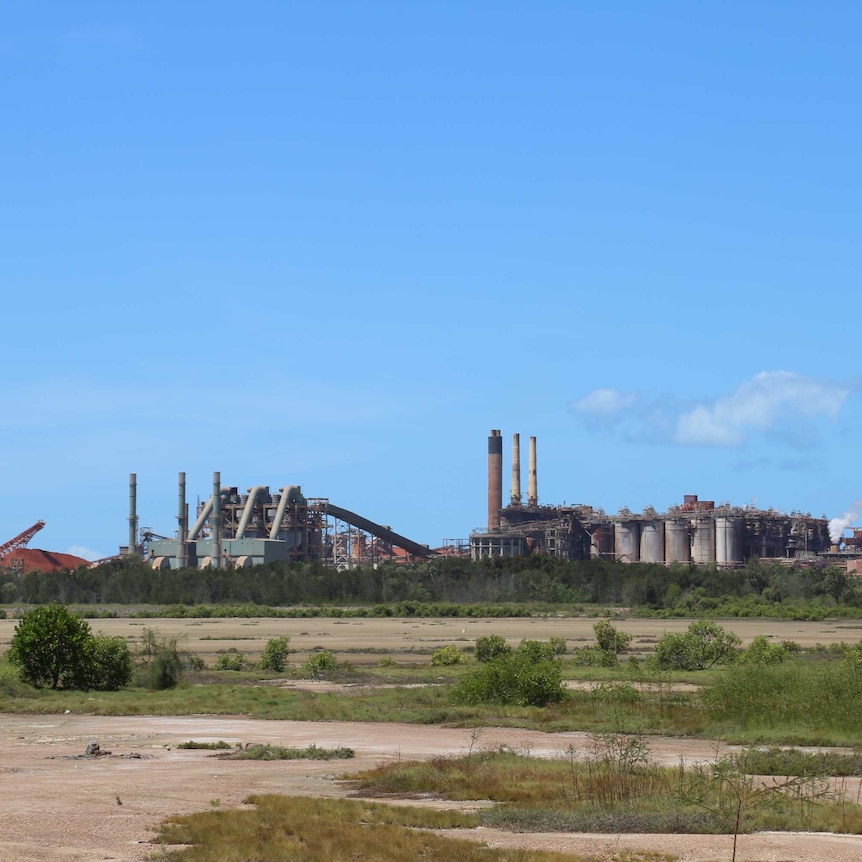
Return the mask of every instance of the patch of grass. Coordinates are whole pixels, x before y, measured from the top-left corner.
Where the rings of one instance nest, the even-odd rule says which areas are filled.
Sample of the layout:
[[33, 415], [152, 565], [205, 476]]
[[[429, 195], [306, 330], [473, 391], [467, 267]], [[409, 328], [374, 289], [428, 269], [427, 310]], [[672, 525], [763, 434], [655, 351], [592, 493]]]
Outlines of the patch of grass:
[[862, 751], [857, 750], [850, 754], [844, 754], [837, 752], [805, 752], [798, 749], [773, 746], [765, 749], [750, 747], [742, 752], [730, 755], [730, 759], [741, 772], [752, 775], [787, 775], [817, 777], [822, 776], [839, 777], [862, 776]]
[[176, 747], [180, 749], [207, 750], [225, 750], [233, 748], [230, 744], [222, 740], [215, 742], [198, 742], [191, 740], [187, 742], [179, 743]]
[[350, 759], [355, 756], [354, 750], [347, 747], [340, 747], [332, 749], [321, 748], [313, 744], [305, 748], [285, 747], [267, 744], [249, 744], [230, 752], [219, 755], [220, 759], [269, 761], [276, 760], [321, 760]]
[[[450, 862], [453, 858], [463, 862], [589, 862], [581, 855], [487, 847], [483, 843], [456, 839], [429, 830], [476, 827], [479, 821], [474, 814], [409, 807], [392, 807], [365, 801], [269, 796], [251, 796], [247, 801], [252, 807], [237, 811], [209, 811], [173, 818], [162, 824], [157, 840], [166, 845], [164, 857], [181, 862], [244, 862], [250, 858], [283, 862], [330, 862], [355, 859], [384, 860], [388, 862]], [[673, 856], [650, 852], [630, 852], [606, 857], [608, 862], [672, 862]], [[185, 845], [171, 850], [170, 845]]]
[[728, 759], [693, 770], [661, 767], [648, 761], [644, 744], [636, 738], [604, 734], [594, 739], [594, 755], [581, 761], [572, 752], [568, 758], [549, 759], [526, 756], [510, 750], [479, 751], [452, 757], [439, 757], [427, 762], [398, 762], [347, 777], [356, 783], [356, 792], [363, 795], [412, 797], [422, 793], [457, 801], [487, 799], [501, 804], [478, 815], [485, 825], [524, 831], [558, 831], [715, 833], [728, 834], [758, 830], [862, 832], [862, 807], [827, 789], [823, 783], [801, 780], [765, 786], [739, 772]]

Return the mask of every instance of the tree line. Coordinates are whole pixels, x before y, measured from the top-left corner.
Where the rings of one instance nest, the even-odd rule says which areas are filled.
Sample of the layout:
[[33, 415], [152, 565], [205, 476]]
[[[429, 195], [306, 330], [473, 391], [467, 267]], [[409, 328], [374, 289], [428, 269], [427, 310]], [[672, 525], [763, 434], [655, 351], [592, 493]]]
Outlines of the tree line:
[[472, 561], [464, 558], [438, 558], [410, 565], [385, 565], [338, 571], [316, 562], [266, 564], [244, 569], [204, 569], [154, 570], [137, 558], [114, 559], [96, 567], [48, 572], [0, 573], [0, 600], [5, 604], [120, 604], [173, 605], [244, 604], [269, 606], [304, 605], [364, 605], [404, 603], [538, 603], [562, 605], [582, 604], [633, 607], [645, 614], [689, 616], [752, 616], [775, 615], [811, 617], [835, 614], [862, 615], [862, 585], [838, 566], [793, 564], [755, 561], [735, 570], [708, 566], [615, 563], [601, 560], [567, 561], [549, 557], [533, 556]]

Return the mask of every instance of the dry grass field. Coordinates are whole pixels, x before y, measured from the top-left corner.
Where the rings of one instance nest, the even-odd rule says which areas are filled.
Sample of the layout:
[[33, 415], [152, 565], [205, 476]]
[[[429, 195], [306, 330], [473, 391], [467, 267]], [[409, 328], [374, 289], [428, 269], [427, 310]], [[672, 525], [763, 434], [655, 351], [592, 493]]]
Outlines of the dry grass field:
[[[150, 628], [165, 636], [179, 638], [183, 649], [200, 655], [210, 665], [223, 650], [234, 648], [256, 661], [269, 638], [284, 636], [290, 637], [290, 663], [302, 662], [311, 650], [327, 649], [356, 665], [376, 664], [383, 655], [389, 655], [401, 662], [427, 662], [431, 651], [448, 644], [472, 648], [477, 638], [491, 634], [502, 635], [515, 646], [523, 639], [546, 641], [551, 637], [564, 637], [569, 649], [593, 643], [595, 618], [547, 618], [440, 619], [412, 618], [335, 619], [331, 618], [292, 619], [251, 618], [221, 619], [103, 619], [89, 621], [93, 632], [125, 636], [132, 645], [139, 641], [144, 628]], [[862, 638], [862, 620], [803, 622], [758, 619], [720, 620], [725, 628], [739, 634], [745, 646], [759, 633], [777, 641], [792, 640], [804, 647], [841, 642], [858, 643]], [[613, 619], [617, 628], [632, 635], [631, 651], [647, 654], [663, 632], [683, 632], [692, 620]], [[14, 632], [15, 620], [0, 618], [0, 652], [6, 649]]]

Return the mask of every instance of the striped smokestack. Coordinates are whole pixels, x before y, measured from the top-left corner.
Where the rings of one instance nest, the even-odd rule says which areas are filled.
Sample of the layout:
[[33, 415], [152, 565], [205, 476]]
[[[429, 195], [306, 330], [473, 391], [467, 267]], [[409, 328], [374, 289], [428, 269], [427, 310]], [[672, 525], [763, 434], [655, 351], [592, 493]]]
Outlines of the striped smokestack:
[[512, 480], [511, 503], [516, 506], [520, 506], [522, 501], [521, 490], [520, 442], [519, 434], [515, 433], [513, 437], [512, 468]]
[[531, 436], [529, 443], [528, 501], [529, 506], [534, 507], [538, 505], [537, 481], [537, 461], [536, 440], [536, 436]]
[[488, 532], [500, 529], [500, 511], [502, 507], [502, 438], [500, 430], [492, 430], [488, 440]]

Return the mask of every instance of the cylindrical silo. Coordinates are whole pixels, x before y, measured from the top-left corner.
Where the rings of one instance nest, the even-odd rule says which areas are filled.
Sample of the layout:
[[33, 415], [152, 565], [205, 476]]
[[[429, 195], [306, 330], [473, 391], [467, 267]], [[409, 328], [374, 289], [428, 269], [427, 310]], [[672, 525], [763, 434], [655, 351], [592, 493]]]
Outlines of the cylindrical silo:
[[715, 545], [715, 522], [712, 517], [701, 515], [692, 519], [693, 534], [692, 547], [692, 560], [697, 564], [714, 563], [716, 558]]
[[614, 523], [615, 555], [616, 559], [621, 562], [635, 562], [639, 560], [639, 521], [617, 521]]
[[664, 562], [665, 556], [665, 533], [664, 522], [659, 520], [642, 521], [640, 536], [640, 562], [659, 563]]
[[742, 518], [737, 516], [716, 517], [715, 523], [716, 545], [716, 563], [724, 565], [730, 565], [743, 563], [743, 542], [744, 526]]
[[685, 518], [667, 518], [665, 522], [665, 559], [667, 563], [680, 562], [688, 563], [691, 559], [691, 545], [690, 520]]
[[591, 533], [590, 556], [594, 558], [613, 559], [614, 553], [614, 533], [612, 524], [596, 526]]

